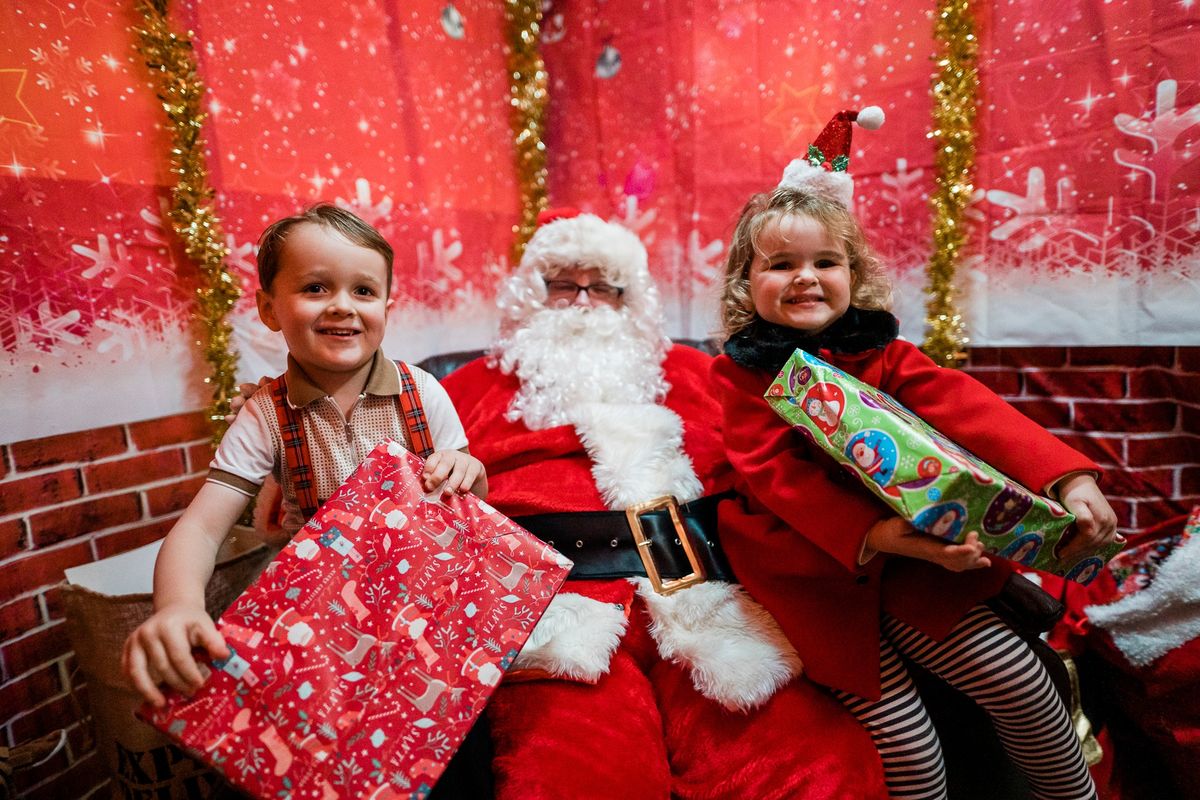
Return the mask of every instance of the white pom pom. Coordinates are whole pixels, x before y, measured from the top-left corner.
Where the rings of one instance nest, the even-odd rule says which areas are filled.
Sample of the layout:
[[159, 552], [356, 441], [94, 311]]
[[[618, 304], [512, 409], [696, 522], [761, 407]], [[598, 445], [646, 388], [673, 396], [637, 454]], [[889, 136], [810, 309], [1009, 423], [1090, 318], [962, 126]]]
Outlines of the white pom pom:
[[885, 119], [884, 111], [879, 106], [868, 106], [858, 111], [856, 121], [859, 126], [865, 129], [871, 130], [875, 130], [881, 127]]

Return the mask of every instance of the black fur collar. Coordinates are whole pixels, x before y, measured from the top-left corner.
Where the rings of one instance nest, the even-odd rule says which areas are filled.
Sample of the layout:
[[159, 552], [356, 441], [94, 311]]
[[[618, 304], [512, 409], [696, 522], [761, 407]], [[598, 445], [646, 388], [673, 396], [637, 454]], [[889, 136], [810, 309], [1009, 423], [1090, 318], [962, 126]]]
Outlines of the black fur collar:
[[884, 347], [898, 337], [898, 321], [887, 311], [859, 309], [850, 307], [845, 314], [825, 330], [815, 335], [808, 335], [798, 330], [757, 319], [746, 328], [730, 337], [724, 344], [724, 352], [736, 363], [744, 367], [762, 369], [772, 372], [779, 371], [797, 348], [818, 356], [823, 349], [835, 353], [859, 353]]

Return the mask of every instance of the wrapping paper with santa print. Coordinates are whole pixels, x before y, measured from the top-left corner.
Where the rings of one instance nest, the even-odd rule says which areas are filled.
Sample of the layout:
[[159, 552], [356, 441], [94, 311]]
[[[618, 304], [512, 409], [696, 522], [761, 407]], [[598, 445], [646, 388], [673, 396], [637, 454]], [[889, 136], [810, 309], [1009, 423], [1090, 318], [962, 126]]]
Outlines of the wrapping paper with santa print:
[[885, 393], [862, 382], [813, 355], [797, 349], [768, 389], [766, 399], [775, 411], [803, 435], [833, 457], [898, 514], [920, 530], [951, 542], [961, 542], [970, 531], [977, 531], [987, 551], [1018, 563], [1087, 584], [1121, 547], [1118, 543], [1064, 561], [1058, 547], [1075, 518], [1057, 502], [1037, 495], [958, 446]]
[[567, 575], [572, 563], [476, 497], [426, 497], [419, 478], [423, 462], [394, 441], [378, 446], [218, 621], [232, 656], [213, 663], [210, 678], [191, 699], [173, 693], [164, 708], [142, 707], [141, 716], [224, 773], [233, 784], [259, 798], [422, 798], [427, 795]]

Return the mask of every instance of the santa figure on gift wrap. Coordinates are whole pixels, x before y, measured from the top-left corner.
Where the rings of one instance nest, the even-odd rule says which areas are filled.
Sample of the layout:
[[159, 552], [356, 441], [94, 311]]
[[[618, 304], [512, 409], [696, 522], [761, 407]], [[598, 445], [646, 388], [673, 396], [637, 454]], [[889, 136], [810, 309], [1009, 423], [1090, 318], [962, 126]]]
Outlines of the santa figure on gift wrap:
[[[666, 339], [659, 293], [649, 275], [646, 250], [633, 232], [597, 217], [568, 210], [544, 214], [515, 272], [500, 287], [501, 326], [488, 354], [444, 378], [476, 454], [488, 468], [489, 502], [576, 562], [570, 579], [537, 626], [488, 706], [497, 800], [579, 798], [885, 798], [878, 757], [867, 736], [841, 705], [802, 678], [802, 666], [768, 614], [732, 582], [715, 530], [715, 505], [730, 485], [716, 406], [705, 391], [710, 355]], [[659, 500], [638, 517], [638, 528], [651, 544], [638, 548], [626, 509]], [[667, 508], [680, 503], [678, 526]]]

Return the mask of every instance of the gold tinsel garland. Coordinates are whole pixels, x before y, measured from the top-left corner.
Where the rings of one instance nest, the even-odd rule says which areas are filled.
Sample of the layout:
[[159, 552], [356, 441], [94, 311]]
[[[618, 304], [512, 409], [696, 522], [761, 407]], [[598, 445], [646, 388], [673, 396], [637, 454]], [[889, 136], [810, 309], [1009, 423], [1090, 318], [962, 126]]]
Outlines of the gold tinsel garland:
[[135, 30], [139, 37], [138, 49], [157, 83], [158, 96], [167, 115], [172, 138], [171, 171], [179, 177], [171, 192], [171, 204], [168, 214], [175, 232], [183, 240], [187, 255], [198, 266], [204, 283], [197, 291], [197, 315], [206, 338], [198, 342], [212, 371], [204, 381], [212, 386], [212, 402], [209, 415], [216, 443], [227, 427], [223, 417], [230, 412], [229, 400], [235, 390], [238, 354], [231, 346], [232, 327], [225, 318], [241, 294], [236, 279], [225, 270], [224, 260], [228, 253], [219, 221], [213, 207], [213, 191], [209, 186], [202, 130], [206, 115], [202, 105], [204, 86], [198, 74], [190, 40], [173, 33], [167, 19], [167, 0], [144, 0], [138, 3], [144, 26]]
[[922, 349], [942, 366], [960, 366], [966, 358], [965, 347], [968, 342], [963, 318], [956, 308], [954, 277], [968, 240], [965, 212], [973, 194], [972, 173], [975, 155], [975, 125], [978, 76], [976, 68], [978, 45], [970, 0], [939, 0], [933, 36], [941, 49], [935, 61], [939, 69], [932, 82], [934, 128], [929, 134], [937, 143], [935, 162], [935, 190], [930, 200], [933, 217], [933, 251], [927, 270], [926, 336]]
[[535, 230], [538, 214], [547, 206], [545, 145], [542, 139], [545, 111], [548, 97], [547, 76], [539, 49], [542, 12], [541, 0], [505, 0], [505, 10], [509, 42], [508, 62], [510, 85], [511, 124], [514, 137], [518, 178], [521, 195], [521, 220], [514, 228], [513, 264], [518, 263], [526, 243]]

